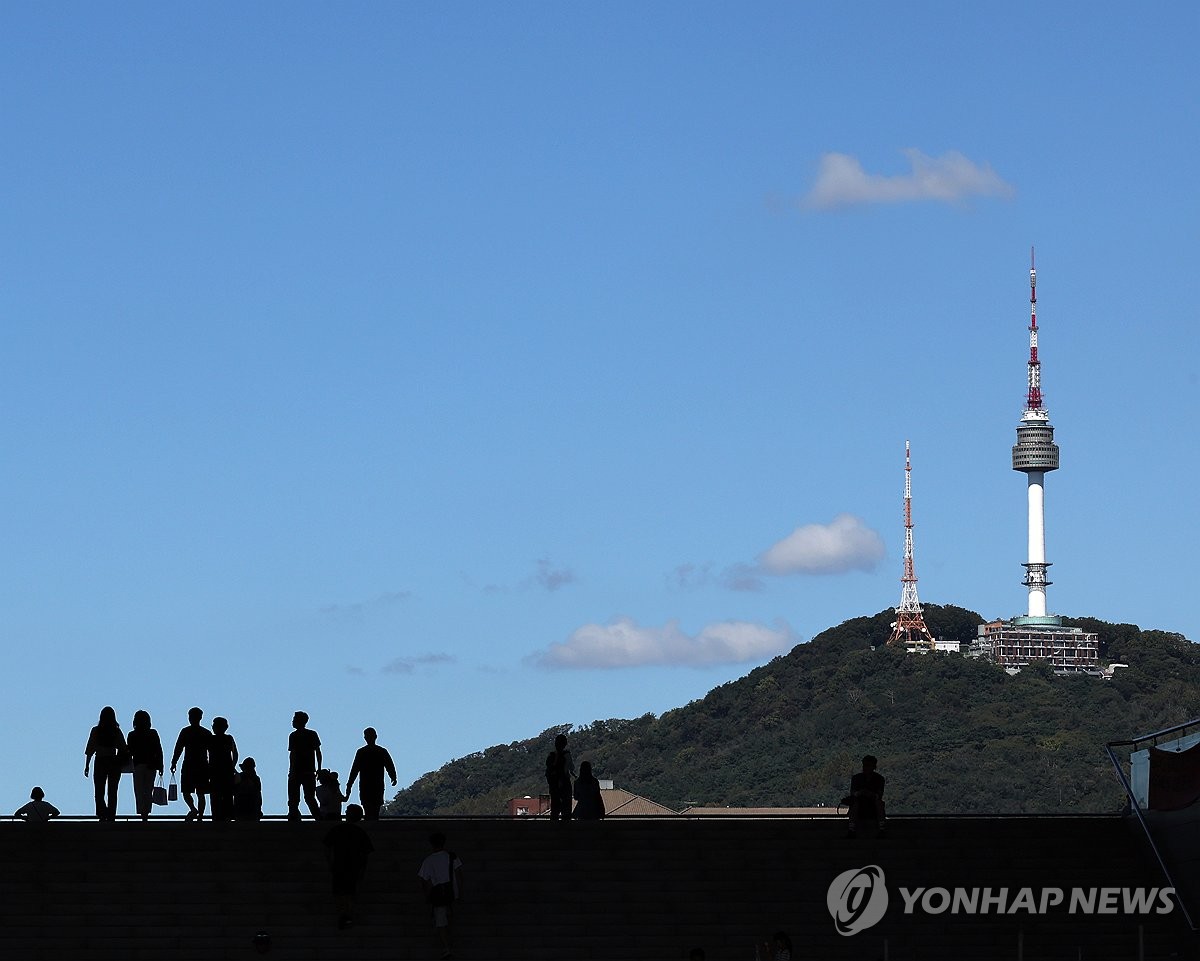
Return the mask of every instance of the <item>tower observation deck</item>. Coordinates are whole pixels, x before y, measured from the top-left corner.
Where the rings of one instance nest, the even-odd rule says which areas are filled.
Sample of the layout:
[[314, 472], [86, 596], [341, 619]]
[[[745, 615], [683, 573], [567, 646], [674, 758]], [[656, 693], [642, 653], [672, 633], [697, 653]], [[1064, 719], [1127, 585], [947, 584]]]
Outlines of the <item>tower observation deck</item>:
[[1031, 249], [1030, 288], [1030, 353], [1028, 365], [1026, 406], [1017, 428], [1017, 442], [1012, 449], [1012, 469], [1027, 474], [1028, 526], [1028, 559], [1024, 564], [1026, 576], [1023, 582], [1028, 590], [1028, 617], [1047, 617], [1046, 590], [1051, 583], [1048, 578], [1048, 564], [1045, 555], [1044, 506], [1045, 473], [1059, 468], [1059, 448], [1054, 442], [1054, 431], [1042, 398], [1036, 305], [1036, 267]]

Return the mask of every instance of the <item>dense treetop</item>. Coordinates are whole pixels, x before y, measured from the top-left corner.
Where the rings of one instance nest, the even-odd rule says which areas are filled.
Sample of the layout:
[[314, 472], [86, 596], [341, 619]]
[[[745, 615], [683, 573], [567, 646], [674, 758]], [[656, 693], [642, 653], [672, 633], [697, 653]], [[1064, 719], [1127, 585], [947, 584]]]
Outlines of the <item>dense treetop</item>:
[[[678, 810], [690, 803], [712, 806], [762, 806], [835, 805], [865, 752], [879, 755], [891, 813], [1028, 813], [1113, 811], [1123, 803], [1123, 794], [1103, 748], [1105, 742], [1147, 733], [1200, 715], [1200, 648], [1178, 634], [1083, 618], [1065, 622], [1100, 634], [1101, 660], [1129, 664], [1109, 681], [1087, 676], [1057, 677], [1043, 664], [1012, 675], [990, 663], [956, 654], [909, 655], [880, 645], [895, 614], [891, 610], [848, 620], [700, 699], [656, 717], [600, 720], [582, 727], [555, 726], [530, 739], [492, 747], [447, 764], [400, 791], [387, 810], [393, 814], [503, 814], [511, 797], [545, 793], [544, 764], [555, 734], [567, 730], [575, 762], [591, 760], [597, 776]], [[935, 636], [965, 643], [975, 636], [981, 616], [956, 606], [925, 604], [925, 619]]]

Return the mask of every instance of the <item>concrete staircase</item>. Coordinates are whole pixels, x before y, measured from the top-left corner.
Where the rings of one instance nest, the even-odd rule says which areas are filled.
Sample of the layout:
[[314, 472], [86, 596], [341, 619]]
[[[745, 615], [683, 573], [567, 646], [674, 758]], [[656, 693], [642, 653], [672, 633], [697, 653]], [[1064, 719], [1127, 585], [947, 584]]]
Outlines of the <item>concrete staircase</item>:
[[[415, 875], [433, 829], [441, 829], [464, 864], [464, 899], [455, 912], [454, 957], [465, 959], [660, 961], [686, 958], [689, 948], [702, 945], [711, 961], [751, 961], [755, 944], [780, 928], [792, 935], [795, 959], [1021, 959], [1030, 961], [1193, 957], [1190, 935], [1175, 914], [1069, 914], [1063, 904], [1044, 915], [905, 912], [899, 888], [1019, 888], [1163, 887], [1132, 826], [1121, 818], [892, 818], [887, 839], [845, 839], [843, 819], [631, 818], [557, 824], [539, 818], [442, 820], [394, 819], [367, 825], [376, 846], [359, 899], [357, 923], [347, 931], [337, 930], [322, 842], [329, 825], [311, 823], [210, 824], [68, 821], [40, 825], [0, 822], [0, 960], [7, 961], [215, 961], [259, 957], [251, 943], [256, 931], [270, 934], [269, 958], [401, 961], [440, 956]], [[882, 921], [853, 936], [838, 935], [826, 904], [828, 886], [840, 872], [869, 865], [883, 868], [891, 901]]]

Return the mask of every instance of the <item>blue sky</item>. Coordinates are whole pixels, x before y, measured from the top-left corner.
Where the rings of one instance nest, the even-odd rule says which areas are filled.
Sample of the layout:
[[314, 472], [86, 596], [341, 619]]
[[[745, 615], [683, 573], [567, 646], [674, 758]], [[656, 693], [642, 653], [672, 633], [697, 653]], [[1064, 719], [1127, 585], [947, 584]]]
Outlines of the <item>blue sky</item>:
[[180, 5], [9, 5], [0, 15], [1, 242], [0, 413], [5, 766], [12, 810], [38, 782], [65, 812], [91, 813], [82, 749], [101, 706], [149, 710], [169, 747], [193, 703], [227, 718], [243, 753], [257, 757], [269, 811], [282, 811], [290, 714], [304, 708], [343, 778], [367, 724], [397, 756], [403, 784], [450, 759], [560, 724], [678, 707], [841, 620], [896, 605], [900, 595], [904, 439], [912, 440], [916, 565], [921, 599], [1003, 616], [1024, 612], [1025, 482], [1009, 465], [1026, 383], [1029, 246], [1037, 245], [1043, 386], [1064, 465], [1046, 481], [1050, 610], [1200, 635], [1195, 596], [1197, 355], [1196, 6], [1180, 2], [1098, 10], [1094, 4], [732, 4]]

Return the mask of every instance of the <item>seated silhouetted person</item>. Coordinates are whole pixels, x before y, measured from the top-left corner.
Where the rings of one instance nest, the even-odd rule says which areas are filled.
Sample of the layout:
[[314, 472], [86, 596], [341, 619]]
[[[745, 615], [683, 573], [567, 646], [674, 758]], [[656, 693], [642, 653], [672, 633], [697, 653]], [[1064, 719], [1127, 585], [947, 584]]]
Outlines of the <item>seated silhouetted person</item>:
[[857, 835], [859, 823], [865, 820], [875, 820], [881, 836], [885, 829], [885, 809], [883, 796], [886, 779], [876, 771], [877, 759], [874, 755], [865, 755], [862, 760], [862, 771], [852, 776], [849, 795], [847, 801], [849, 808], [848, 836], [853, 837]]
[[14, 816], [28, 822], [36, 822], [45, 821], [60, 815], [60, 811], [55, 806], [44, 800], [45, 794], [41, 787], [34, 787], [31, 792], [30, 802], [24, 805], [15, 812]]
[[233, 807], [234, 819], [240, 821], [259, 821], [262, 817], [262, 783], [257, 773], [255, 758], [249, 757], [240, 762], [241, 771], [235, 782], [233, 798]]

